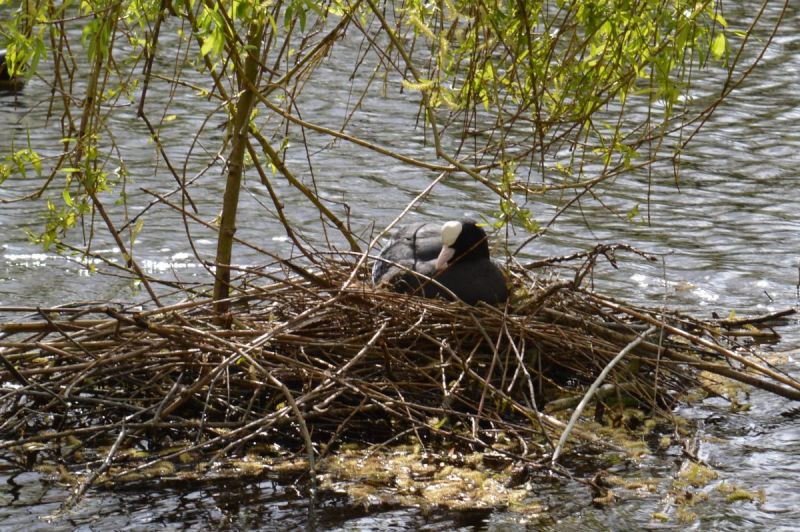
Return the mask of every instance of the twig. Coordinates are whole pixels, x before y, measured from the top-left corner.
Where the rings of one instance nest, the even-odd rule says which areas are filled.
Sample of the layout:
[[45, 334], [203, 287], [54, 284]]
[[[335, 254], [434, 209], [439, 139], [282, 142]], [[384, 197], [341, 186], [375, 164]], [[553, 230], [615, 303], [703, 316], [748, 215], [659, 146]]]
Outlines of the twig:
[[587, 391], [580, 403], [573, 413], [566, 428], [562, 433], [551, 458], [551, 463], [555, 464], [559, 458], [562, 448], [586, 406], [593, 396], [598, 388], [616, 364], [630, 352], [650, 334], [656, 330], [656, 326], [651, 326], [648, 330], [639, 335], [624, 348], [620, 351], [618, 355], [607, 364]]
[[721, 325], [727, 327], [735, 327], [744, 325], [762, 323], [774, 321], [787, 316], [793, 315], [797, 313], [797, 309], [793, 308], [789, 308], [776, 312], [758, 316], [732, 319], [723, 319], [716, 321]]
[[123, 425], [114, 443], [110, 449], [100, 467], [95, 470], [83, 481], [80, 484], [72, 495], [65, 501], [64, 505], [67, 509], [71, 508], [80, 501], [86, 491], [94, 482], [94, 481], [108, 469], [121, 443], [127, 434], [127, 428]]

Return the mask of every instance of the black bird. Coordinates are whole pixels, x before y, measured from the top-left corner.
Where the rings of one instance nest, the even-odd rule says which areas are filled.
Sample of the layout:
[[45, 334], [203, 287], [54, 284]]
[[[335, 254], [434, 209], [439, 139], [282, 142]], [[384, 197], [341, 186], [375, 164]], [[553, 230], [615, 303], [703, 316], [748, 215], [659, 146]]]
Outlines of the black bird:
[[6, 49], [0, 49], [0, 80], [5, 81], [10, 81], [10, 76], [7, 68], [6, 61]]
[[447, 222], [443, 225], [425, 223], [401, 228], [381, 252], [373, 267], [372, 275], [374, 284], [388, 285], [399, 292], [452, 299], [450, 292], [467, 304], [474, 305], [481, 301], [491, 304], [502, 303], [508, 298], [508, 291], [503, 274], [490, 257], [487, 234], [473, 220]]
[[6, 49], [0, 49], [0, 91], [17, 91], [21, 89], [24, 83], [24, 79], [17, 77], [11, 77], [6, 62], [6, 56], [7, 52]]

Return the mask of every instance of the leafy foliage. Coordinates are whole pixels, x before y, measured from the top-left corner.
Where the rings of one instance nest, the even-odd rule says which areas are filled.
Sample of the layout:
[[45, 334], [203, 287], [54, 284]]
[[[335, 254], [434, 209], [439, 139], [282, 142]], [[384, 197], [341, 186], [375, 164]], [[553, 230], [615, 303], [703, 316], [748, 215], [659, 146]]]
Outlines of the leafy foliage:
[[[262, 2], [207, 0], [66, 0], [25, 2], [1, 28], [11, 72], [40, 77], [52, 87], [51, 114], [59, 113], [64, 150], [56, 157], [39, 155], [40, 145], [4, 157], [0, 179], [35, 168], [43, 183], [33, 199], [46, 198], [45, 225], [35, 238], [45, 246], [61, 242], [70, 228], [101, 220], [124, 256], [135, 258], [123, 241], [133, 241], [143, 226], [145, 212], [129, 213], [125, 148], [115, 138], [109, 123], [133, 108], [158, 159], [171, 174], [184, 203], [196, 210], [186, 168], [171, 159], [171, 151], [195, 150], [201, 136], [182, 146], [164, 146], [161, 132], [188, 117], [176, 109], [173, 100], [155, 101], [147, 90], [157, 82], [196, 101], [209, 117], [219, 109], [227, 114], [225, 135], [203, 153], [210, 169], [238, 142], [236, 135], [243, 132], [245, 174], [258, 175], [290, 237], [303, 249], [272, 182], [283, 179], [319, 210], [323, 221], [341, 233], [354, 251], [360, 246], [321, 192], [305, 184], [286, 161], [292, 127], [308, 131], [438, 173], [461, 174], [488, 189], [497, 228], [509, 223], [535, 233], [545, 224], [531, 203], [548, 194], [572, 195], [567, 204], [601, 192], [624, 172], [652, 178], [649, 168], [658, 161], [672, 162], [677, 177], [682, 151], [724, 97], [740, 83], [760, 55], [742, 52], [770, 43], [749, 38], [762, 14], [731, 26], [723, 15], [723, 0], [484, 0], [480, 1], [276, 0]], [[378, 80], [385, 89], [412, 93], [421, 107], [419, 126], [434, 149], [435, 161], [403, 155], [394, 146], [381, 146], [348, 133], [348, 125], [357, 118], [361, 103], [349, 108], [338, 130], [310, 121], [301, 95], [306, 84], [326, 82], [318, 68], [342, 41], [361, 35], [362, 43], [352, 77], [358, 102], [375, 97], [369, 88]], [[251, 112], [236, 114], [245, 92], [254, 97]], [[110, 215], [104, 205], [112, 193], [123, 214]], [[245, 75], [248, 56], [258, 63], [254, 78]], [[621, 218], [636, 219], [646, 196]], [[84, 230], [87, 250], [95, 230]], [[10, 0], [0, 0], [0, 7], [14, 6]], [[705, 95], [696, 100], [699, 85]]]

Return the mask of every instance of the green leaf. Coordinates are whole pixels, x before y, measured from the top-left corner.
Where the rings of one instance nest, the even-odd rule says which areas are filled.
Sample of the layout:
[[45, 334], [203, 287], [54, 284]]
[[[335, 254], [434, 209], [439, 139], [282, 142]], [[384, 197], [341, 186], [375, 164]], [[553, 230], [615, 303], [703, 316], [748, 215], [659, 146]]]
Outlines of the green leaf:
[[214, 52], [218, 49], [218, 45], [217, 32], [212, 32], [204, 39], [201, 48], [201, 55], [215, 55]]
[[720, 32], [714, 39], [712, 43], [711, 50], [712, 55], [715, 59], [720, 60], [724, 54], [726, 49], [726, 38], [724, 33]]
[[408, 89], [418, 91], [422, 91], [427, 90], [431, 88], [435, 85], [435, 80], [430, 80], [422, 79], [418, 84], [408, 80], [404, 79], [401, 82], [404, 87]]
[[65, 189], [62, 192], [62, 197], [66, 205], [70, 206], [68, 207], [73, 207], [74, 203], [70, 195], [69, 190]]
[[627, 212], [627, 219], [629, 222], [633, 222], [636, 217], [639, 216], [639, 204], [636, 204], [634, 207]]

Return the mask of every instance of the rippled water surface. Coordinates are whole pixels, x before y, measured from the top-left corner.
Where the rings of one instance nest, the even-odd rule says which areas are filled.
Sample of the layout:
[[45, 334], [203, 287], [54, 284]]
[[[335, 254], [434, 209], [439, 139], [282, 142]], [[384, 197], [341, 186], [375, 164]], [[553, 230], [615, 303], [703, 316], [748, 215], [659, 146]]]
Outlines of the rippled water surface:
[[[662, 302], [702, 316], [734, 310], [739, 314], [763, 313], [799, 305], [797, 291], [800, 256], [800, 90], [800, 14], [794, 5], [760, 66], [743, 86], [716, 113], [685, 155], [679, 188], [668, 169], [657, 169], [649, 202], [651, 224], [631, 224], [589, 201], [560, 219], [558, 225], [523, 250], [531, 257], [567, 254], [601, 242], [624, 242], [665, 255], [664, 268], [624, 256], [619, 270], [603, 267], [596, 278], [597, 289], [649, 305]], [[152, 526], [199, 529], [218, 527], [437, 530], [491, 526], [501, 529], [520, 526], [519, 517], [508, 513], [428, 513], [412, 508], [379, 508], [367, 513], [352, 512], [339, 498], [324, 498], [314, 507], [290, 485], [276, 481], [212, 484], [184, 490], [174, 486], [153, 486], [114, 493], [95, 491], [69, 516], [57, 513], [65, 491], [34, 473], [9, 476], [0, 466], [0, 528], [37, 530], [146, 528]], [[710, 503], [699, 506], [696, 529], [795, 528], [800, 517], [800, 416], [789, 401], [753, 392], [750, 412], [733, 414], [726, 406], [710, 401], [681, 409], [681, 414], [698, 422], [705, 436], [699, 454], [721, 473], [719, 478], [765, 494], [765, 503], [728, 503], [709, 486]], [[65, 301], [106, 300], [131, 301], [140, 298], [123, 279], [86, 273], [85, 265], [29, 245], [23, 229], [37, 228], [42, 202], [0, 205], [0, 305], [54, 305]], [[374, 222], [383, 227], [436, 176], [399, 166], [395, 161], [339, 142], [328, 148], [311, 138], [311, 150], [317, 150], [313, 175], [318, 189], [340, 214], [348, 206], [352, 227], [368, 235]], [[665, 509], [659, 494], [625, 500], [609, 509], [595, 508], [583, 486], [543, 486], [537, 494], [552, 505], [554, 522], [537, 522], [536, 527], [636, 528], [653, 526], [651, 514]], [[353, 134], [419, 158], [432, 156], [419, 131], [414, 128], [414, 96], [390, 91], [385, 98], [369, 98], [349, 130]], [[136, 254], [149, 273], [207, 281], [207, 275], [187, 245], [180, 217], [168, 208], [155, 207], [137, 244]], [[47, 87], [34, 79], [21, 95], [0, 95], [0, 149], [23, 146], [29, 130], [34, 145], [60, 149], [58, 127], [46, 121]], [[140, 188], [169, 192], [175, 183], [156, 159], [133, 109], [112, 127], [129, 133], [122, 142], [131, 176], [131, 211], [144, 207], [151, 199]], [[351, 56], [359, 42], [344, 40], [323, 68], [330, 83], [306, 87], [307, 113], [319, 122], [335, 128], [355, 97], [350, 91]], [[293, 252], [273, 215], [263, 206], [270, 202], [253, 177], [244, 196], [238, 235], [283, 255]], [[442, 184], [410, 217], [422, 219], [488, 214], [493, 208], [481, 190], [458, 180]], [[193, 108], [195, 98], [176, 99], [169, 110], [177, 116], [164, 133], [169, 145], [178, 146], [202, 127], [205, 114]], [[645, 177], [633, 175], [618, 180], [604, 199], [624, 212], [644, 200]], [[296, 191], [277, 182], [291, 219], [320, 242], [319, 217], [303, 203]], [[195, 195], [202, 217], [211, 220], [219, 210], [223, 183], [217, 168], [200, 178], [203, 192]], [[641, 464], [641, 473], [664, 477], [674, 474], [679, 457], [672, 455]], [[800, 349], [800, 329], [796, 320], [779, 330], [784, 337], [779, 350]], [[214, 258], [213, 235], [195, 227], [192, 234], [204, 259]], [[0, 199], [8, 199], [32, 183], [14, 177], [0, 189]], [[310, 180], [304, 150], [289, 149], [297, 173]], [[211, 146], [219, 139], [221, 118], [212, 120], [202, 137]], [[539, 219], [545, 222], [558, 206], [554, 203], [531, 206]], [[243, 248], [236, 251], [241, 264], [257, 263], [260, 256]], [[797, 355], [789, 357], [788, 370], [796, 376], [800, 371]], [[151, 99], [166, 99], [166, 87], [153, 86]], [[186, 162], [190, 175], [203, 169], [191, 158]], [[186, 150], [171, 153], [182, 165]]]

